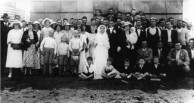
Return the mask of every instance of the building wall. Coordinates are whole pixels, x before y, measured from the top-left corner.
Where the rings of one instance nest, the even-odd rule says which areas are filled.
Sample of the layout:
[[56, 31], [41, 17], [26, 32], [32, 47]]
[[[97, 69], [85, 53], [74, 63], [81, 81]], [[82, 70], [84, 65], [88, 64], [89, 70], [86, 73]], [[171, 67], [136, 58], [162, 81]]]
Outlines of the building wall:
[[13, 20], [15, 16], [16, 15], [20, 15], [21, 19], [26, 19], [25, 16], [25, 11], [20, 8], [18, 8], [18, 3], [14, 1], [9, 0], [9, 1], [0, 2], [0, 15], [1, 17], [4, 13], [8, 13], [8, 15], [9, 15], [11, 20]]
[[182, 19], [183, 9], [183, 0], [54, 0], [33, 0], [31, 3], [31, 10], [30, 15], [31, 20], [36, 20], [42, 18], [42, 19], [47, 17], [52, 19], [54, 20], [66, 18], [70, 19], [72, 17], [79, 19], [83, 16], [87, 16], [88, 18], [88, 22], [93, 16], [93, 11], [96, 9], [101, 9], [104, 15], [108, 10], [111, 7], [115, 9], [115, 13], [117, 11], [126, 12], [130, 12], [132, 8], [134, 8], [139, 11], [143, 11], [146, 13], [146, 17], [149, 18], [150, 16], [154, 16], [157, 18], [162, 18], [160, 17], [167, 18], [171, 16], [172, 16], [176, 19], [174, 20], [181, 19]]

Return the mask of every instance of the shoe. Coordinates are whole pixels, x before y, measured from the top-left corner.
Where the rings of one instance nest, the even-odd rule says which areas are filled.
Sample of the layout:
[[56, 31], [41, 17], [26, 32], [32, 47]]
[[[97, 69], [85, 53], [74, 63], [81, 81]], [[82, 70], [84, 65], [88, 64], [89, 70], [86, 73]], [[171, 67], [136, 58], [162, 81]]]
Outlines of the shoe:
[[12, 77], [12, 73], [9, 73], [8, 78], [11, 78]]

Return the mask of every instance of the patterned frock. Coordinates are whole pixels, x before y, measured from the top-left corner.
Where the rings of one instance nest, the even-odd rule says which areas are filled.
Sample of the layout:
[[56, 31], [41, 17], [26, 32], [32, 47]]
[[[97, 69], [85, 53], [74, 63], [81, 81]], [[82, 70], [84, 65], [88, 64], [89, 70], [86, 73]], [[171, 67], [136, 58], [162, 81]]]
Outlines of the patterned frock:
[[[23, 63], [23, 67], [26, 67], [35, 68], [35, 64], [36, 56], [35, 58], [36, 51], [35, 44], [31, 44], [29, 48], [25, 51], [24, 50]], [[29, 36], [29, 39], [34, 39], [33, 32], [28, 31], [30, 32], [28, 32]]]
[[[41, 31], [40, 30], [35, 32], [37, 32], [38, 40], [38, 42], [36, 44], [37, 52], [36, 50], [35, 59], [35, 69], [40, 69], [41, 67], [42, 64], [43, 66], [43, 56], [41, 56], [41, 52], [39, 47], [40, 41], [40, 37]], [[41, 61], [42, 61], [42, 62], [41, 63]]]

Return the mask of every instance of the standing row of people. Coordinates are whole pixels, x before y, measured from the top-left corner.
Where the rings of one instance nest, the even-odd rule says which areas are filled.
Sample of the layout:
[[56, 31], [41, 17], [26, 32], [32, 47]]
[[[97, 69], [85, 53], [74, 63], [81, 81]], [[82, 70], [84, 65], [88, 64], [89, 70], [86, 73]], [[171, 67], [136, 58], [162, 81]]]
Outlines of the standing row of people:
[[[33, 68], [39, 69], [43, 67], [43, 74], [46, 75], [48, 70], [49, 74], [53, 74], [53, 60], [58, 60], [56, 63], [59, 69], [59, 75], [62, 75], [68, 71], [75, 74], [82, 73], [82, 77], [88, 66], [87, 60], [93, 60], [94, 64], [94, 76], [96, 79], [105, 77], [118, 76], [119, 72], [123, 71], [122, 68], [126, 61], [130, 62], [131, 67], [135, 67], [143, 59], [147, 65], [152, 65], [154, 58], [158, 58], [160, 64], [171, 69], [167, 70], [169, 74], [175, 75], [177, 72], [175, 67], [181, 67], [182, 71], [188, 72], [193, 64], [193, 38], [192, 25], [188, 23], [185, 27], [182, 20], [178, 20], [176, 29], [171, 19], [166, 22], [164, 18], [159, 20], [160, 25], [157, 27], [157, 19], [151, 16], [150, 20], [140, 18], [144, 15], [138, 13], [133, 20], [127, 19], [124, 21], [120, 18], [109, 19], [113, 16], [102, 17], [99, 14], [91, 19], [91, 25], [87, 25], [87, 17], [84, 16], [81, 20], [80, 18], [75, 26], [71, 20], [63, 19], [64, 23], [58, 19], [56, 23], [47, 18], [40, 22], [36, 21], [27, 23], [27, 27], [23, 27], [20, 21], [14, 21], [11, 26], [14, 28], [8, 32], [7, 42], [8, 46], [6, 68], [26, 68], [23, 71], [25, 75], [29, 72], [30, 75]], [[110, 64], [116, 69], [110, 69], [110, 71], [114, 71], [112, 75], [107, 76], [102, 72], [106, 66], [106, 62], [112, 62]], [[12, 77], [12, 69], [10, 69], [9, 77]], [[4, 26], [8, 28], [5, 22]], [[25, 25], [25, 21], [21, 22]], [[6, 22], [6, 16], [4, 18]], [[99, 18], [101, 18], [99, 22]]]

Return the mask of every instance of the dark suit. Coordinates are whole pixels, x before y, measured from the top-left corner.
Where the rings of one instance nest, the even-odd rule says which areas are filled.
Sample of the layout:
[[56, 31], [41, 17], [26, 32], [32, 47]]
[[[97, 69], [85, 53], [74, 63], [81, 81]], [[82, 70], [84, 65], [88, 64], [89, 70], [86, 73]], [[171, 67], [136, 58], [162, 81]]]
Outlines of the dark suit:
[[89, 25], [84, 25], [86, 26], [86, 30], [84, 30], [88, 32], [91, 33], [91, 29]]
[[139, 64], [138, 64], [134, 66], [133, 72], [136, 73], [136, 72], [143, 73], [143, 74], [147, 72], [149, 72], [149, 65], [145, 63], [141, 69]]
[[159, 48], [158, 50], [157, 48], [153, 50], [153, 56], [155, 56], [159, 57], [159, 62], [163, 64], [166, 64], [167, 62], [168, 50], [166, 48], [162, 48], [160, 51], [160, 55], [159, 52]]
[[156, 69], [156, 66], [153, 64], [152, 63], [149, 69], [149, 73], [151, 74], [155, 74], [154, 75], [158, 76], [162, 73], [166, 73], [166, 71], [164, 65], [160, 64], [159, 63]]
[[126, 69], [125, 70], [125, 66], [123, 66], [121, 67], [119, 72], [122, 73], [129, 74], [134, 73], [134, 70], [132, 66], [130, 66]]
[[113, 60], [113, 65], [116, 67], [118, 67], [117, 61], [118, 51], [117, 53], [118, 41], [118, 36], [117, 32], [115, 28], [112, 29], [112, 32], [110, 28], [107, 29], [107, 34], [109, 38], [110, 46], [110, 48], [108, 52], [109, 52], [109, 57], [113, 58], [114, 62]]
[[7, 39], [8, 33], [11, 29], [9, 26], [10, 24], [9, 22], [7, 27], [4, 23], [4, 21], [1, 21], [1, 49], [2, 47], [1, 52], [1, 67], [2, 69], [5, 68], [6, 61], [7, 55], [7, 45], [8, 47], [7, 43]]
[[[167, 30], [162, 30], [161, 33], [161, 38], [162, 42], [165, 47], [168, 47], [169, 51], [172, 47], [169, 47], [168, 42], [168, 34]], [[178, 40], [178, 35], [176, 30], [171, 30], [171, 34], [172, 46], [174, 46], [174, 45]]]
[[142, 41], [145, 41], [146, 39], [146, 33], [145, 28], [144, 30], [141, 26], [139, 29], [140, 29], [140, 34], [138, 34], [138, 28], [136, 26], [136, 32], [138, 36], [138, 39], [136, 44], [135, 45], [136, 50], [140, 49], [141, 47]]
[[188, 47], [186, 49], [188, 53], [190, 60], [190, 66], [192, 75], [194, 76], [194, 68], [193, 70], [194, 66], [194, 58], [192, 58], [192, 54], [191, 49], [192, 48]]

